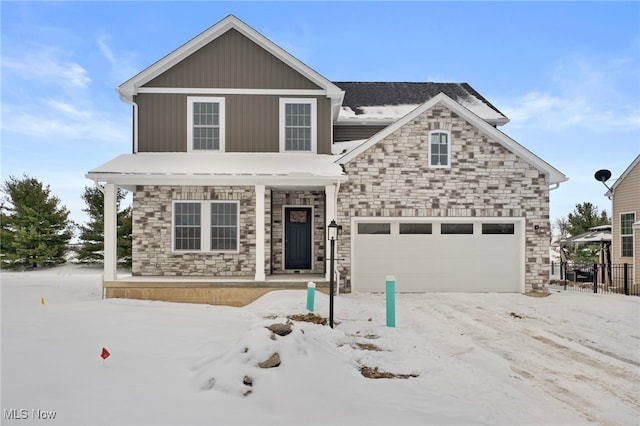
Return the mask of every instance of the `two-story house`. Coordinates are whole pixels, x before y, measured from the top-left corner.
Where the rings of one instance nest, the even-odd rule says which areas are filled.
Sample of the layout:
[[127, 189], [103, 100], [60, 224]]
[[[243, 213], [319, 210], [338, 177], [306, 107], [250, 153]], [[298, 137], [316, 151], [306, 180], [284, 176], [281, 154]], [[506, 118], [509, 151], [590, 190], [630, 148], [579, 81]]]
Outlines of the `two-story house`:
[[632, 284], [640, 285], [640, 155], [638, 155], [611, 187], [607, 194], [612, 200], [612, 244], [611, 249], [612, 263], [618, 265], [628, 264], [628, 271], [632, 271], [628, 276]]
[[[87, 173], [105, 192], [105, 285], [107, 296], [240, 304], [293, 280], [326, 282], [329, 275], [327, 225], [334, 219], [343, 229], [337, 240], [336, 273], [342, 289], [353, 291], [382, 291], [386, 275], [395, 275], [398, 291], [474, 291], [527, 292], [546, 291], [548, 278], [549, 192], [567, 177], [496, 128], [509, 120], [466, 83], [387, 83], [331, 82], [232, 15], [227, 17], [118, 87], [120, 98], [133, 106], [133, 153], [121, 155]], [[131, 278], [116, 276], [116, 188], [133, 192], [133, 262]], [[243, 291], [244, 299], [233, 299]]]

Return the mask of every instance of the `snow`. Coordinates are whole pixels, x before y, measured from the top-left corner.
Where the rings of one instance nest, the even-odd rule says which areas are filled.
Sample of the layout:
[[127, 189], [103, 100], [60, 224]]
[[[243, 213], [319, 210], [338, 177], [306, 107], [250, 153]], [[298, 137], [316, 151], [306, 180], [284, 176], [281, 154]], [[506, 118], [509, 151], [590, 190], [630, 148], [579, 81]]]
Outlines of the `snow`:
[[367, 141], [366, 139], [359, 139], [355, 140], [340, 142], [336, 142], [332, 144], [332, 155], [343, 155], [351, 151]]
[[466, 99], [462, 98], [458, 98], [457, 101], [462, 105], [478, 116], [487, 121], [504, 121], [505, 117], [490, 107], [485, 103], [474, 97], [470, 97]]
[[147, 153], [123, 154], [97, 167], [89, 172], [91, 179], [95, 176], [107, 176], [111, 174], [150, 175], [184, 175], [197, 176], [201, 175], [256, 176], [299, 176], [306, 175], [310, 176], [337, 177], [342, 176], [342, 170], [339, 165], [333, 163], [334, 159], [329, 155], [313, 155], [305, 153], [218, 153], [194, 152], [192, 153]]
[[[365, 121], [375, 125], [376, 119], [386, 123], [396, 121], [409, 113], [421, 104], [400, 104], [396, 105], [360, 106], [362, 113], [357, 113], [347, 106], [342, 106], [338, 119], [338, 123], [347, 123], [351, 121]], [[504, 125], [508, 120], [506, 117], [475, 97], [470, 96], [467, 98], [457, 98], [456, 101], [484, 120], [490, 122], [497, 122]]]
[[[583, 424], [638, 424], [640, 417], [640, 297], [555, 292], [543, 299], [517, 294], [397, 294], [396, 328], [386, 327], [384, 294], [342, 294], [335, 299], [336, 328], [295, 321], [290, 335], [272, 338], [266, 326], [287, 321], [287, 315], [306, 313], [306, 291], [276, 291], [243, 308], [101, 298], [101, 269], [68, 265], [49, 270], [23, 273], [2, 272], [2, 394], [3, 424], [45, 424], [35, 418], [39, 411], [56, 413], [46, 424], [74, 425], [185, 425], [208, 424], [320, 425]], [[407, 379], [367, 379], [358, 372], [362, 365], [392, 373], [418, 375]], [[278, 351], [282, 361], [279, 367], [263, 370], [256, 365]], [[328, 295], [317, 293], [315, 313], [327, 317]], [[99, 355], [104, 346], [112, 355], [103, 362]], [[358, 344], [374, 344], [380, 351], [362, 349]], [[12, 409], [27, 420], [8, 419]], [[243, 384], [244, 375], [254, 379], [251, 387]]]
[[416, 108], [420, 106], [419, 104], [401, 104], [397, 105], [364, 106], [359, 107], [363, 112], [358, 114], [349, 107], [345, 106], [341, 108], [338, 119], [340, 121], [347, 121], [355, 119], [360, 120], [390, 120], [395, 121], [401, 118]]

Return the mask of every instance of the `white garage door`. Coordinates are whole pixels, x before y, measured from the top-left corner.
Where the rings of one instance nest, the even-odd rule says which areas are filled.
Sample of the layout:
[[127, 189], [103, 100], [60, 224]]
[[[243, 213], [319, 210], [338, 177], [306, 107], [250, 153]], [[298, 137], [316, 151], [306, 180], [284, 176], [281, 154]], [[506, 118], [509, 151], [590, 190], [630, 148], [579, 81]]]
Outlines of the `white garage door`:
[[369, 219], [356, 220], [353, 231], [353, 278], [352, 289], [357, 292], [384, 292], [386, 275], [395, 275], [397, 292], [520, 292], [524, 287], [524, 256], [523, 220], [515, 218], [485, 219], [454, 218], [440, 219], [421, 218], [385, 219]]

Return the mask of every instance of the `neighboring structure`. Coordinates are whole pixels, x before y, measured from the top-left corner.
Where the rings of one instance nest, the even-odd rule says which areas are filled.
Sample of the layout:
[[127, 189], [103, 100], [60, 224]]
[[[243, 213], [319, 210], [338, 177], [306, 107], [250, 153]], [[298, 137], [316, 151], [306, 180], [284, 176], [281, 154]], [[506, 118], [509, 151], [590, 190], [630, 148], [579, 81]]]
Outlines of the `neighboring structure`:
[[[228, 293], [239, 288], [272, 289], [305, 273], [316, 281], [328, 280], [327, 224], [334, 219], [343, 227], [337, 243], [337, 271], [342, 290], [383, 291], [385, 275], [396, 275], [397, 291], [491, 291], [524, 292], [547, 291], [549, 260], [549, 191], [568, 178], [496, 128], [509, 120], [466, 83], [386, 83], [330, 82], [232, 15], [228, 17], [118, 87], [121, 99], [133, 105], [133, 150], [90, 171], [87, 176], [105, 189], [105, 284], [107, 296], [175, 299], [227, 304]], [[115, 193], [117, 186], [133, 192], [133, 277], [117, 278], [115, 256]], [[177, 297], [190, 292], [197, 296]], [[307, 276], [298, 280], [306, 285]]]
[[616, 181], [606, 195], [612, 199], [612, 264], [628, 264], [633, 265], [633, 284], [640, 284], [640, 155], [638, 155], [630, 165]]

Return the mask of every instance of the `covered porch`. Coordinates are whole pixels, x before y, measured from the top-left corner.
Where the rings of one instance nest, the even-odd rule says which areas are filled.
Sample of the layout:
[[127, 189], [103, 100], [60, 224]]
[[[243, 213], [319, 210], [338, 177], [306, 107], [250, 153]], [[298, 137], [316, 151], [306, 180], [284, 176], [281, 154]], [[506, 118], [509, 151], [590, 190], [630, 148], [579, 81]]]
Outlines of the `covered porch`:
[[[160, 154], [154, 153], [122, 156], [86, 174], [104, 190], [104, 296], [140, 299], [242, 306], [270, 291], [284, 289], [305, 289], [308, 282], [314, 282], [321, 291], [328, 288], [330, 255], [326, 227], [336, 216], [336, 199], [340, 184], [346, 179], [340, 167], [332, 162], [331, 156], [251, 154], [231, 154], [205, 155], [206, 163], [198, 170], [202, 155], [187, 153]], [[239, 194], [239, 249], [230, 255], [211, 252], [180, 252], [173, 247], [173, 207], [175, 200], [189, 197], [201, 200], [227, 199], [225, 192]], [[119, 187], [134, 192], [133, 274], [117, 274], [117, 205], [116, 194]], [[171, 164], [184, 163], [188, 157], [191, 173], [171, 169]], [[157, 173], [132, 172], [151, 161]], [[252, 174], [247, 173], [252, 164], [262, 164], [266, 162], [272, 164], [268, 170], [254, 169]], [[153, 247], [136, 245], [136, 240], [153, 240]], [[145, 224], [146, 217], [152, 217], [153, 227]], [[283, 172], [285, 164], [294, 171]], [[146, 197], [153, 203], [136, 200]], [[234, 174], [223, 168], [235, 168]]]

